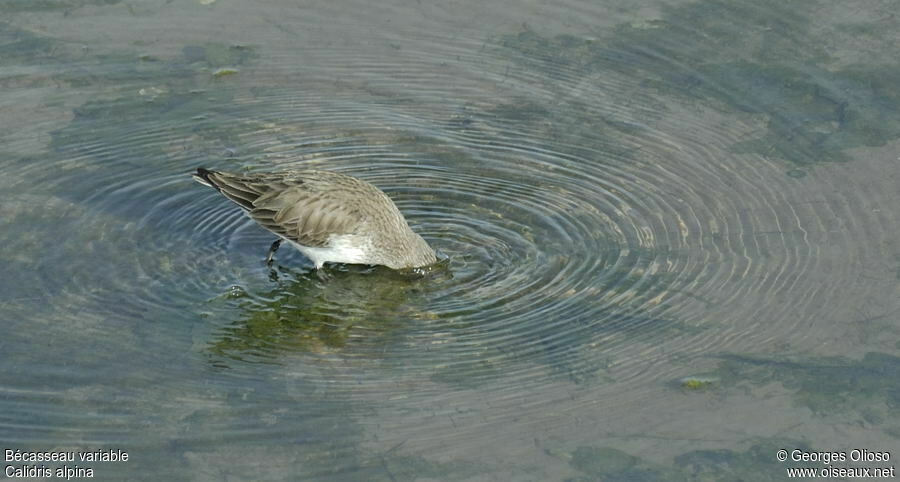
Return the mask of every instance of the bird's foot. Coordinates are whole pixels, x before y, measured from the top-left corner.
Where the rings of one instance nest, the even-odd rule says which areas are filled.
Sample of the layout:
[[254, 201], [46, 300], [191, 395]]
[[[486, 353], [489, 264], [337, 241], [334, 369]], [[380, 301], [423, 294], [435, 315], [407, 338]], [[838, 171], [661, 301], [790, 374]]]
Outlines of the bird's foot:
[[320, 282], [328, 282], [333, 277], [327, 271], [320, 266], [315, 269], [316, 278], [317, 277]]
[[271, 266], [273, 262], [273, 257], [276, 252], [279, 248], [283, 240], [279, 239], [273, 242], [268, 252], [266, 260], [266, 265]]

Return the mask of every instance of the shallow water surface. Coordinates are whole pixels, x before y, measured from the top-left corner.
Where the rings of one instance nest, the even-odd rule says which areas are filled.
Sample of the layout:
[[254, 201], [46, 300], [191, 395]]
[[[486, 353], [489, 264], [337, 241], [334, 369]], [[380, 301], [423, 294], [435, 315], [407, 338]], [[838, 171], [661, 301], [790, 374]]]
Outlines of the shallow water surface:
[[[518, 2], [240, 2], [229, 0], [14, 0], [0, 3], [0, 257], [5, 275], [0, 282], [0, 448], [16, 450], [127, 450], [127, 462], [80, 462], [102, 480], [782, 480], [793, 463], [776, 460], [777, 450], [890, 452], [900, 439], [900, 219], [900, 109], [897, 19], [890, 2], [762, 1]], [[322, 277], [303, 256], [284, 247], [271, 268], [263, 262], [272, 237], [216, 192], [192, 182], [189, 172], [199, 166], [238, 172], [312, 168], [338, 171], [370, 181], [392, 196], [413, 226], [446, 258], [445, 268], [415, 279], [382, 268], [328, 265]], [[841, 464], [880, 468], [891, 463]]]

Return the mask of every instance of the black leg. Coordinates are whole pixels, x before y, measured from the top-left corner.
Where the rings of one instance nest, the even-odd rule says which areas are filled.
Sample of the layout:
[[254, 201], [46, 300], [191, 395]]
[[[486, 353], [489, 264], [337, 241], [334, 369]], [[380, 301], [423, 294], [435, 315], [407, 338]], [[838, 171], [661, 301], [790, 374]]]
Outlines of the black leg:
[[269, 250], [266, 260], [267, 265], [271, 265], [273, 261], [273, 257], [275, 253], [279, 248], [283, 240], [279, 239], [273, 242]]

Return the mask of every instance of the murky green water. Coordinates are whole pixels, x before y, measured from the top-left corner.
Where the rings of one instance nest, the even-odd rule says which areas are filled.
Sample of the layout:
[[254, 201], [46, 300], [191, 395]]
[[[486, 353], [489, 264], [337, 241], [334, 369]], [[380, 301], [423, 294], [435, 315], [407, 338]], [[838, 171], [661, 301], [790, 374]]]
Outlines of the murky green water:
[[[786, 467], [824, 465], [777, 461], [777, 450], [897, 452], [900, 425], [900, 67], [895, 6], [883, 0], [559, 2], [248, 2], [232, 0], [1, 0], [0, 5], [0, 312], [0, 449], [16, 451], [125, 450], [128, 461], [70, 463], [104, 480], [783, 480]], [[273, 270], [263, 262], [272, 237], [187, 174], [198, 166], [230, 170], [329, 169], [368, 179], [391, 195], [417, 230], [448, 259], [448, 272], [414, 281], [382, 269], [334, 266], [319, 277], [301, 255], [282, 248]], [[895, 460], [839, 466], [887, 467]], [[6, 460], [4, 468], [43, 464]]]

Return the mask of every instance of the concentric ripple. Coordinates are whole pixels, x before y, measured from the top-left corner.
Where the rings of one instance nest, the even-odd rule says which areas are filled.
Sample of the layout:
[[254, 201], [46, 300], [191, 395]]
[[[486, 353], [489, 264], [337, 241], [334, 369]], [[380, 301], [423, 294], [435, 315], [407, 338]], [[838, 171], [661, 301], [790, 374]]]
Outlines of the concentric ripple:
[[[536, 90], [531, 80], [508, 77], [529, 86], [527, 96], [462, 107], [438, 105], [432, 112], [398, 109], [393, 101], [379, 107], [339, 93], [329, 99], [277, 87], [249, 97], [240, 91], [164, 93], [153, 99], [127, 99], [82, 107], [69, 129], [56, 134], [60, 141], [84, 128], [120, 139], [117, 143], [85, 141], [66, 154], [91, 167], [39, 177], [47, 189], [90, 208], [74, 222], [104, 236], [101, 241], [85, 241], [94, 251], [62, 251], [48, 262], [77, 271], [78, 284], [63, 283], [58, 289], [103, 305], [124, 293], [85, 288], [108, 285], [108, 279], [140, 279], [116, 305], [123, 314], [148, 310], [177, 313], [205, 299], [212, 314], [240, 313], [211, 351], [240, 359], [276, 360], [280, 353], [324, 346], [364, 352], [401, 332], [408, 343], [392, 344], [396, 357], [425, 376], [439, 371], [468, 373], [471, 382], [502, 373], [510, 383], [540, 376], [549, 367], [578, 381], [593, 375], [613, 358], [620, 367], [643, 364], [633, 353], [635, 344], [667, 339], [681, 350], [754, 339], [757, 325], [728, 321], [745, 318], [745, 312], [718, 319], [726, 326], [701, 342], [688, 334], [704, 327], [707, 312], [751, 294], [763, 299], [790, 286], [810, 264], [808, 231], [774, 203], [791, 204], [772, 181], [767, 161], [718, 162], [750, 125], [710, 130], [705, 120], [694, 127], [672, 115], [649, 122], [640, 115], [662, 102], [652, 97], [636, 98], [628, 106], [588, 103], [590, 91], [633, 89], [622, 77], [590, 78], [559, 68], [552, 87]], [[188, 173], [197, 165], [234, 170], [330, 169], [367, 179], [390, 194], [420, 233], [448, 258], [450, 276], [433, 282], [375, 281], [365, 278], [386, 276], [378, 269], [324, 282], [312, 273], [301, 255], [281, 252], [274, 272], [261, 263], [272, 237], [213, 191], [192, 183]], [[184, 133], [156, 119], [161, 114], [182, 119], [196, 103], [205, 111]], [[558, 97], [582, 111], [571, 118], [556, 117], [544, 104]], [[119, 259], [112, 271], [91, 269], [62, 259], [94, 264], [102, 257]], [[118, 111], [134, 111], [141, 124], [122, 127], [113, 123]], [[416, 320], [396, 332], [379, 327], [384, 317]], [[268, 316], [286, 325], [261, 334], [251, 326]], [[436, 358], [423, 358], [414, 351], [422, 344], [439, 341]], [[145, 168], [126, 152], [164, 156]], [[226, 119], [239, 119], [225, 137], [218, 126]], [[777, 268], [758, 262], [763, 252], [778, 259]], [[296, 342], [304, 330], [315, 331], [312, 344]], [[427, 98], [430, 93], [406, 90], [404, 98]], [[799, 236], [785, 237], [784, 232], [796, 224]], [[228, 107], [215, 103], [224, 96], [234, 99]], [[341, 327], [334, 333], [318, 333], [327, 326]], [[586, 112], [600, 120], [586, 126]], [[367, 96], [393, 98], [377, 90]], [[602, 343], [602, 357], [590, 350]]]
[[[684, 375], [711, 369], [716, 355], [781, 349], [830, 355], [845, 333], [837, 322], [866, 309], [842, 301], [882, 299], [897, 283], [882, 261], [895, 259], [896, 185], [844, 165], [819, 162], [849, 160], [851, 148], [879, 146], [881, 157], [893, 159], [895, 72], [817, 65], [822, 42], [777, 3], [699, 2], [659, 10], [664, 19], [636, 19], [618, 11], [622, 24], [594, 36], [614, 9], [567, 1], [565, 10], [545, 6], [563, 34], [514, 19], [500, 6], [477, 6], [494, 20], [457, 17], [457, 9], [422, 5], [415, 23], [386, 25], [399, 6], [367, 7], [339, 16], [331, 4], [156, 2], [166, 7], [134, 4], [124, 22], [153, 32], [153, 38], [96, 53], [76, 42], [51, 42], [40, 33], [56, 24], [20, 29], [0, 24], [0, 40], [26, 53], [1, 57], [3, 85], [41, 98], [23, 116], [36, 133], [20, 127], [0, 135], [4, 142], [0, 244], [11, 276], [0, 287], [7, 296], [0, 308], [9, 321], [0, 424], [21, 444], [53, 441], [144, 444], [133, 427], [152, 428], [157, 461], [175, 457], [193, 469], [215, 465], [221, 447], [295, 448], [302, 441], [312, 472], [378, 481], [347, 472], [374, 460], [380, 472], [397, 446], [446, 457], [499, 444], [505, 429], [530, 448], [550, 425], [561, 440], [586, 420], [622, 425], [659, 418], [655, 410], [686, 401], [658, 396]], [[411, 224], [444, 258], [440, 266], [418, 277], [381, 268], [335, 265], [317, 272], [303, 256], [284, 246], [271, 268], [263, 261], [273, 237], [215, 191], [191, 181], [190, 173], [197, 167], [252, 172], [310, 168], [339, 171], [371, 182], [392, 196]], [[108, 2], [77, 2], [88, 10], [60, 13], [56, 22], [81, 22]], [[743, 17], [752, 18], [747, 50], [727, 43]], [[217, 19], [192, 28], [198, 16], [169, 13], [168, 8], [200, 9]], [[268, 33], [243, 39], [245, 28], [223, 32], [236, 18]], [[360, 433], [387, 455], [363, 452]], [[607, 435], [595, 427], [579, 434], [583, 442]], [[574, 34], [567, 25], [581, 15], [592, 18]], [[712, 421], [697, 438], [728, 430]], [[296, 467], [296, 453], [283, 452], [282, 466]], [[383, 15], [384, 25], [368, 26], [370, 15]], [[862, 282], [864, 269], [880, 282]]]

